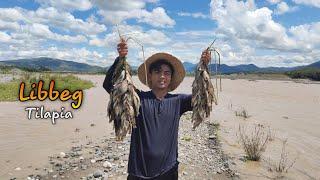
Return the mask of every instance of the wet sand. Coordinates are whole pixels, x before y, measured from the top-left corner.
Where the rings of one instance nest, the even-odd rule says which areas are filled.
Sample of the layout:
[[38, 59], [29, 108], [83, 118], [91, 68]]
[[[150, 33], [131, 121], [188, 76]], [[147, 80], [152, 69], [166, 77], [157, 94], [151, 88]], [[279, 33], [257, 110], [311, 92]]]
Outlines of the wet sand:
[[[250, 126], [256, 122], [270, 127], [275, 131], [276, 139], [268, 144], [266, 151], [263, 155], [264, 158], [277, 159], [281, 148], [281, 139], [288, 138], [289, 157], [293, 159], [298, 152], [299, 158], [292, 169], [285, 176], [290, 179], [319, 179], [320, 175], [320, 133], [318, 129], [320, 125], [320, 85], [296, 83], [291, 81], [270, 81], [262, 80], [256, 81], [223, 79], [223, 91], [219, 93], [219, 105], [214, 108], [211, 121], [219, 122], [221, 127], [220, 135], [225, 153], [234, 158], [241, 178], [248, 179], [266, 179], [265, 175], [271, 178], [274, 174], [267, 170], [265, 161], [258, 163], [244, 162], [239, 160], [244, 154], [237, 142], [236, 134], [239, 124]], [[58, 119], [56, 125], [52, 125], [50, 120], [27, 119], [27, 114], [24, 108], [28, 106], [37, 106], [44, 105], [46, 109], [52, 108], [58, 110], [63, 106], [67, 111], [71, 109], [70, 102], [28, 102], [24, 103], [18, 102], [0, 102], [0, 177], [7, 179], [13, 177], [25, 177], [35, 172], [35, 168], [44, 167], [48, 162], [48, 156], [70, 149], [72, 142], [80, 143], [89, 139], [95, 140], [104, 136], [109, 136], [112, 131], [112, 125], [108, 123], [106, 116], [106, 110], [108, 99], [108, 95], [102, 87], [104, 76], [94, 75], [80, 75], [84, 78], [92, 80], [97, 86], [85, 91], [83, 104], [79, 110], [72, 110], [74, 119]], [[174, 93], [191, 93], [191, 84], [194, 79], [188, 76]], [[234, 111], [242, 107], [245, 108], [251, 116], [248, 120], [244, 120], [235, 116]], [[140, 84], [135, 76], [134, 79], [140, 89], [148, 90]], [[90, 127], [91, 123], [95, 124], [94, 128]], [[18, 166], [22, 170], [15, 170]]]

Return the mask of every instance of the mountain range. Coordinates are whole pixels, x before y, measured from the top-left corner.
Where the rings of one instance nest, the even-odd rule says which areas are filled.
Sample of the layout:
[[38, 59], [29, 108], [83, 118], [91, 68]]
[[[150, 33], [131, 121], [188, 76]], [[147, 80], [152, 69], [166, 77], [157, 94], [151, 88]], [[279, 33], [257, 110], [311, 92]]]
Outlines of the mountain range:
[[[95, 66], [83, 63], [79, 63], [77, 62], [58, 59], [49, 58], [45, 57], [38, 58], [22, 59], [16, 60], [12, 60], [0, 61], [0, 65], [7, 66], [13, 66], [19, 68], [37, 70], [65, 72], [69, 72], [92, 73], [104, 73], [108, 67]], [[299, 70], [305, 68], [315, 68], [320, 69], [320, 61], [319, 61], [306, 66], [288, 67], [259, 67], [253, 64], [249, 64], [241, 65], [231, 66], [224, 64], [220, 64], [220, 72], [224, 74], [239, 73], [281, 73], [295, 70]], [[183, 63], [187, 73], [193, 73], [197, 65], [192, 63], [186, 62]], [[215, 64], [210, 64], [209, 67], [210, 71], [215, 71]], [[132, 66], [132, 68], [135, 72], [137, 70], [137, 66]]]

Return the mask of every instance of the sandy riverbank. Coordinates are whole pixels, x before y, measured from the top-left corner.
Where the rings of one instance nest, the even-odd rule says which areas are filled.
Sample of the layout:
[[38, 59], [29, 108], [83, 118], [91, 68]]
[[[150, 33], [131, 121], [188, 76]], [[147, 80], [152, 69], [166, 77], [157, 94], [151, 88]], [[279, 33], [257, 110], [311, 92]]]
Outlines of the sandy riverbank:
[[[214, 110], [211, 121], [220, 123], [221, 128], [219, 136], [223, 144], [223, 149], [236, 163], [236, 167], [240, 173], [240, 178], [249, 179], [272, 177], [274, 174], [268, 171], [265, 162], [255, 163], [241, 161], [239, 158], [243, 157], [243, 153], [236, 141], [236, 135], [239, 124], [248, 125], [259, 123], [269, 126], [275, 131], [276, 139], [268, 144], [264, 157], [276, 160], [281, 149], [281, 139], [288, 138], [288, 149], [290, 153], [289, 157], [293, 159], [298, 152], [300, 155], [293, 168], [285, 175], [290, 179], [316, 179], [320, 177], [318, 164], [320, 164], [320, 134], [318, 130], [320, 126], [320, 93], [320, 85], [296, 83], [291, 81], [272, 81], [260, 80], [256, 81], [223, 79], [223, 91], [219, 93], [219, 105]], [[42, 105], [58, 110], [63, 106], [66, 110], [70, 109], [70, 102], [48, 102], [40, 103], [0, 102], [0, 113], [0, 176], [6, 178], [16, 177], [21, 178], [42, 171], [42, 167], [48, 166], [48, 156], [66, 151], [75, 145], [85, 144], [89, 140], [95, 141], [100, 138], [111, 138], [112, 125], [107, 122], [106, 111], [108, 95], [101, 86], [105, 76], [93, 75], [80, 75], [84, 78], [92, 80], [97, 86], [85, 91], [83, 106], [79, 110], [73, 111], [74, 119], [58, 120], [57, 125], [52, 125], [50, 120], [27, 120], [27, 114], [24, 108], [28, 106], [38, 106]], [[174, 93], [191, 93], [191, 85], [193, 78], [187, 77]], [[245, 120], [235, 116], [234, 111], [243, 107], [248, 111], [251, 117]], [[137, 87], [147, 90], [134, 77]], [[15, 170], [18, 166], [22, 170]], [[91, 123], [96, 125], [91, 127]]]

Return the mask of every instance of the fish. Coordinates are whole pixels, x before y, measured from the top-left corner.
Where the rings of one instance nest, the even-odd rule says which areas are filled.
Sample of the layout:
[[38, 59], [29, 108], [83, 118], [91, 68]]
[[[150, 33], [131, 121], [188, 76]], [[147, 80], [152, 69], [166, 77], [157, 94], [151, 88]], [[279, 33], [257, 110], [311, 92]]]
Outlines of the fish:
[[211, 81], [210, 74], [208, 67], [208, 64], [207, 64], [200, 60], [200, 61], [197, 66], [195, 74], [195, 78], [192, 84], [192, 98], [191, 102], [192, 106], [192, 115], [193, 129], [194, 129], [200, 125], [205, 119], [209, 117], [212, 110], [212, 107], [213, 103], [218, 104], [217, 101], [217, 97], [216, 99], [214, 87]]
[[107, 109], [107, 113], [109, 118], [109, 122], [112, 123], [113, 121], [114, 131], [115, 129], [116, 140], [122, 141], [126, 135], [132, 131], [132, 128], [136, 128], [136, 118], [139, 114], [140, 103], [140, 99], [137, 93], [137, 89], [133, 83], [131, 74], [131, 70], [130, 65], [126, 62], [126, 57], [122, 57], [117, 60], [119, 61], [116, 66], [114, 73], [112, 76], [112, 80], [113, 88], [110, 94], [110, 100]]

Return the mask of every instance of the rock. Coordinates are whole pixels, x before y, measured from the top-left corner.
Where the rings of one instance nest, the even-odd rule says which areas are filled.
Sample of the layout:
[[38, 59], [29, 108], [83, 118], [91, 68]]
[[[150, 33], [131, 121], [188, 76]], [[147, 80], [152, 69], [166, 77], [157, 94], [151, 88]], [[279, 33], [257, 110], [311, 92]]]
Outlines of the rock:
[[97, 170], [93, 173], [93, 177], [96, 178], [102, 177], [104, 174], [105, 173], [101, 170]]
[[184, 175], [188, 175], [188, 173], [184, 171], [183, 172], [182, 174]]
[[64, 158], [65, 156], [66, 158], [66, 154], [64, 152], [60, 152], [60, 157]]
[[245, 162], [248, 160], [244, 157], [240, 157], [239, 160]]
[[112, 164], [110, 162], [106, 161], [103, 163], [103, 167], [108, 168], [112, 168]]
[[95, 159], [90, 159], [92, 160], [89, 162], [94, 163], [97, 161]]
[[81, 161], [85, 160], [84, 159], [84, 157], [80, 156], [79, 159]]
[[80, 168], [83, 170], [86, 170], [87, 169], [87, 165], [82, 164]]
[[96, 125], [93, 123], [91, 123], [90, 126], [93, 127]]
[[22, 168], [18, 167], [14, 169], [17, 171], [20, 171], [21, 169]]

